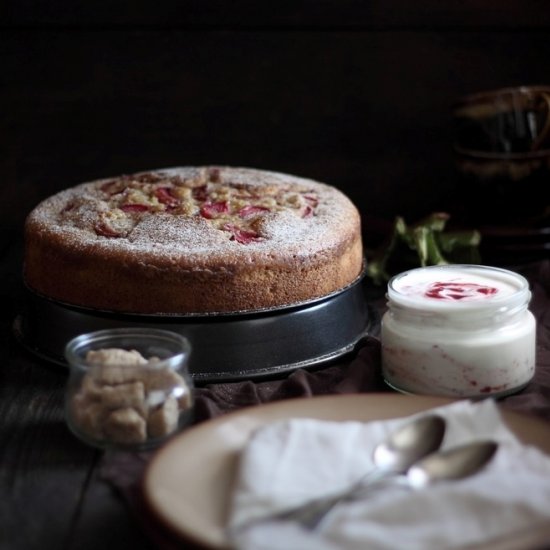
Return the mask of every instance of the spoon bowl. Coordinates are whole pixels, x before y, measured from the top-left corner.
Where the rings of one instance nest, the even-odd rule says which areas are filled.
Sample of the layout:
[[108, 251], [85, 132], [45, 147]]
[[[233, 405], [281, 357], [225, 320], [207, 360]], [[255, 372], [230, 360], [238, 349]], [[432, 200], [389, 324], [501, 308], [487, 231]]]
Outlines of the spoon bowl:
[[429, 455], [416, 463], [407, 470], [406, 477], [406, 482], [409, 487], [419, 489], [438, 481], [460, 479], [475, 474], [489, 462], [497, 451], [498, 445], [495, 441], [481, 441], [455, 447]]
[[417, 418], [405, 424], [389, 435], [387, 439], [377, 445], [373, 453], [373, 461], [379, 471], [400, 473], [406, 471], [409, 467], [420, 459], [437, 450], [441, 445], [445, 431], [445, 422], [443, 418], [437, 415], [425, 415]]

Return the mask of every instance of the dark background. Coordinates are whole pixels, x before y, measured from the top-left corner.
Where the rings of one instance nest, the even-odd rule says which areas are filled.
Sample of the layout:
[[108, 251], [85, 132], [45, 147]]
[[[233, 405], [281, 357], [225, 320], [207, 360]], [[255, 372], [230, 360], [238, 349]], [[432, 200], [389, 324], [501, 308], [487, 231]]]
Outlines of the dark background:
[[3, 239], [20, 234], [25, 215], [44, 197], [82, 181], [141, 170], [181, 165], [225, 164], [283, 171], [320, 180], [342, 188], [361, 209], [367, 234], [376, 234], [370, 218], [391, 220], [398, 213], [411, 222], [436, 209], [451, 211], [461, 192], [454, 173], [450, 108], [455, 99], [466, 93], [521, 84], [550, 84], [550, 7], [545, 1], [523, 0], [431, 1], [390, 0], [335, 0], [255, 1], [251, 0], [127, 1], [54, 2], [14, 0], [0, 3], [0, 166]]
[[[0, 545], [11, 550], [51, 549], [147, 548], [145, 536], [101, 477], [99, 454], [73, 439], [63, 422], [63, 392], [66, 376], [22, 349], [12, 337], [13, 320], [20, 310], [14, 298], [21, 282], [22, 226], [27, 213], [44, 197], [82, 181], [134, 171], [179, 165], [230, 164], [284, 171], [324, 181], [344, 189], [362, 211], [366, 236], [377, 234], [372, 219], [390, 220], [399, 213], [411, 221], [435, 209], [452, 209], [463, 193], [454, 174], [450, 107], [458, 96], [480, 90], [523, 84], [550, 84], [550, 4], [545, 0], [283, 0], [106, 1], [0, 0], [0, 301], [2, 305], [0, 339], [3, 361], [0, 373]], [[537, 403], [532, 412], [545, 415], [548, 390], [545, 357], [540, 356], [540, 379], [527, 400], [520, 395], [514, 403]], [[539, 284], [539, 309], [545, 304]]]

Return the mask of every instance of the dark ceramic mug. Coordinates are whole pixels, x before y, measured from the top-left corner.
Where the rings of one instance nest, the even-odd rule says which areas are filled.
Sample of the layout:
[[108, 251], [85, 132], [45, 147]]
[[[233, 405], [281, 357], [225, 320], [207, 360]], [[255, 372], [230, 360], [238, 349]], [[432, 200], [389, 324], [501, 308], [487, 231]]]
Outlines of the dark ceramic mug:
[[547, 227], [550, 210], [549, 200], [550, 178], [550, 86], [522, 86], [477, 93], [460, 98], [453, 106], [452, 111], [455, 132], [454, 149], [456, 166], [459, 177], [455, 209], [460, 219], [475, 225], [511, 225]]
[[455, 149], [461, 152], [491, 153], [499, 156], [520, 155], [527, 153], [550, 149], [550, 86], [522, 86], [476, 93], [460, 98], [453, 106], [453, 115], [455, 134]]

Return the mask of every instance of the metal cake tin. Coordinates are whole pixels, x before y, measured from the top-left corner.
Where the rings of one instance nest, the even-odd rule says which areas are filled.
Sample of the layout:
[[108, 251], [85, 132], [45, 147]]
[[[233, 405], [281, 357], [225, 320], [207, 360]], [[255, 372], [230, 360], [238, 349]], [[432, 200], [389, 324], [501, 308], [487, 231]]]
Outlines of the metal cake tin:
[[16, 338], [32, 353], [48, 361], [65, 366], [64, 347], [69, 340], [81, 334], [111, 328], [130, 327], [161, 328], [174, 331], [187, 337], [191, 342], [192, 350], [189, 368], [194, 382], [228, 381], [273, 376], [300, 368], [309, 368], [324, 365], [350, 352], [365, 335], [378, 333], [379, 321], [376, 311], [367, 304], [361, 276], [354, 283], [335, 293], [310, 302], [276, 309], [226, 314], [190, 315], [156, 314], [152, 315], [137, 315], [81, 308], [51, 300], [27, 289], [23, 309], [13, 325]]

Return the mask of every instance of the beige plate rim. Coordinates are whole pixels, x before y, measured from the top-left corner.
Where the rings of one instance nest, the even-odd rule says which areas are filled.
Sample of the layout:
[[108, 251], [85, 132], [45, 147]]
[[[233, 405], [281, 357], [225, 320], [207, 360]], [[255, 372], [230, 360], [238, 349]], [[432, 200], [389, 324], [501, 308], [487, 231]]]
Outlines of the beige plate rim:
[[[205, 422], [183, 432], [157, 451], [146, 468], [142, 486], [146, 507], [151, 514], [155, 525], [179, 540], [190, 542], [201, 547], [216, 550], [230, 548], [224, 530], [228, 509], [229, 497], [240, 453], [251, 433], [259, 427], [273, 421], [298, 417], [340, 421], [352, 420], [369, 421], [402, 417], [448, 404], [456, 400], [437, 397], [379, 393], [322, 396], [289, 399], [259, 406], [248, 407]], [[522, 442], [533, 445], [550, 455], [550, 425], [537, 418], [511, 411], [499, 406], [505, 422]], [[524, 533], [485, 545], [486, 549], [510, 549], [530, 547], [542, 541], [550, 542], [550, 526], [536, 527]]]

